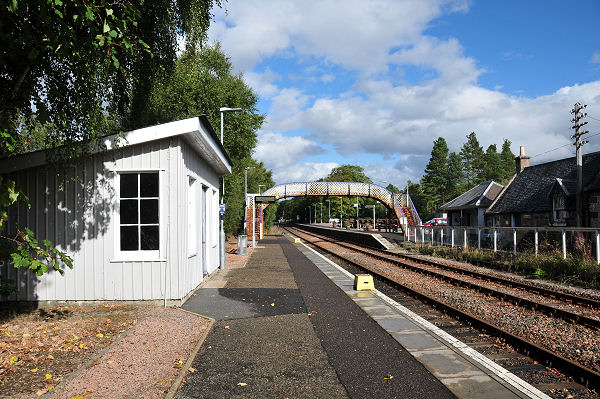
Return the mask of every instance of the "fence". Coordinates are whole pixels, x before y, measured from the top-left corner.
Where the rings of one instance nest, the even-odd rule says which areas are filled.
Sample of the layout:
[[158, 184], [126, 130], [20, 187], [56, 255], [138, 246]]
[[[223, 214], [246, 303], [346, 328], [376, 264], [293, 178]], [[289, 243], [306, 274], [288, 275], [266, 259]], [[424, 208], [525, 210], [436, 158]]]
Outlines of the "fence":
[[535, 254], [536, 258], [540, 254], [562, 253], [563, 258], [566, 259], [568, 253], [577, 256], [595, 260], [600, 265], [600, 229], [592, 228], [566, 228], [502, 227], [438, 226], [408, 226], [405, 240], [410, 242], [485, 250], [517, 254], [522, 253]]

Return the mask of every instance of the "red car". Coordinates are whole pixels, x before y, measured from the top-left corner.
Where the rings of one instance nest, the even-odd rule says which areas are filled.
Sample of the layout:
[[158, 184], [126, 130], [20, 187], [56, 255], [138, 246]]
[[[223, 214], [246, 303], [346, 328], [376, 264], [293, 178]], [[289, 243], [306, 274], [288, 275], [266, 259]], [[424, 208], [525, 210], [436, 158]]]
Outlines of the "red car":
[[424, 223], [423, 226], [438, 226], [442, 225], [443, 226], [447, 225], [447, 219], [445, 218], [434, 218]]

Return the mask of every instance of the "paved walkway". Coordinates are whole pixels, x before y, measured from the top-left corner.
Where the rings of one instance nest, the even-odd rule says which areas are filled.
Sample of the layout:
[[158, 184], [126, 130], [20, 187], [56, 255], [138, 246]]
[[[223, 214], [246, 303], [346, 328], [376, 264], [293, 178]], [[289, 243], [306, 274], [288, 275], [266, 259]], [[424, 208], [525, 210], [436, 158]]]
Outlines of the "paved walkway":
[[192, 366], [196, 371], [189, 374], [178, 395], [178, 399], [197, 398], [452, 398], [455, 397], [398, 343], [361, 309], [288, 240], [280, 237], [260, 241], [260, 247], [252, 255], [245, 268], [220, 272], [212, 283], [213, 288], [202, 288], [184, 305], [185, 309], [215, 318], [217, 322]]

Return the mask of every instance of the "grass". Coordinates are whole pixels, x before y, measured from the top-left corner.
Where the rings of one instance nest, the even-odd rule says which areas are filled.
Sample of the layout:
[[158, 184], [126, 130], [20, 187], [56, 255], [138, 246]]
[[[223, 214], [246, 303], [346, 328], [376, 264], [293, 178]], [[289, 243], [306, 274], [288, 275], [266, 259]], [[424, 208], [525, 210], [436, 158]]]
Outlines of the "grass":
[[523, 254], [515, 255], [506, 253], [468, 249], [426, 245], [408, 245], [404, 244], [403, 249], [423, 254], [470, 263], [491, 268], [515, 273], [533, 278], [541, 278], [586, 288], [600, 289], [600, 267], [587, 255], [579, 256], [569, 255], [564, 260], [561, 252], [553, 252], [541, 254], [537, 257], [532, 254]]

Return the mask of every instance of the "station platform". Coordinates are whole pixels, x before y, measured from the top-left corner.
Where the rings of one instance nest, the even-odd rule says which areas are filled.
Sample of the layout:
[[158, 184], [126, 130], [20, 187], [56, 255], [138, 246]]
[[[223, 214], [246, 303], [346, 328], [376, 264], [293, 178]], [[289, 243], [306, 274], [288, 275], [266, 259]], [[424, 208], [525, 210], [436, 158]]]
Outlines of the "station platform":
[[302, 243], [295, 243], [287, 236], [270, 236], [260, 241], [244, 268], [219, 271], [184, 304], [183, 309], [213, 318], [217, 321], [192, 364], [194, 372], [189, 374], [175, 398], [454, 398], [547, 398], [547, 396], [377, 291], [354, 291], [354, 276]]

